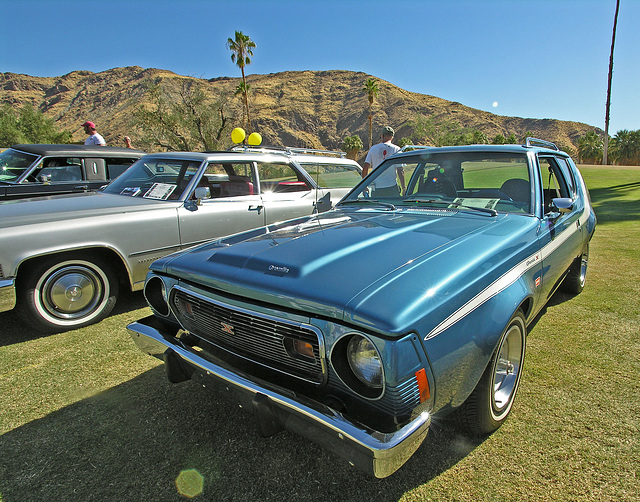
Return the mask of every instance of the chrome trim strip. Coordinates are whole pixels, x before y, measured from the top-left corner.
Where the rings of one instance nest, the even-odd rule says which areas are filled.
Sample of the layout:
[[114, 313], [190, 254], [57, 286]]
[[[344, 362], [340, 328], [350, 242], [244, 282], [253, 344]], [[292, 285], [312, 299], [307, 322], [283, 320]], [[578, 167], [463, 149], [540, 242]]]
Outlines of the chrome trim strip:
[[[403, 465], [420, 445], [426, 436], [432, 419], [428, 412], [423, 412], [398, 431], [391, 433], [383, 433], [364, 428], [362, 424], [354, 423], [336, 411], [319, 403], [312, 407], [290, 396], [286, 396], [256, 383], [227, 369], [223, 368], [204, 358], [193, 349], [181, 343], [178, 339], [144, 323], [144, 319], [127, 325], [127, 328], [133, 340], [141, 351], [161, 359], [167, 350], [172, 350], [173, 354], [196, 369], [205, 372], [207, 377], [211, 377], [219, 381], [224, 385], [244, 394], [266, 396], [272, 404], [288, 415], [282, 426], [330, 450], [346, 459], [352, 464], [380, 478], [390, 475]], [[154, 320], [153, 316], [146, 319]]]
[[16, 302], [15, 279], [12, 278], [8, 279], [0, 279], [0, 312], [5, 312], [11, 310], [16, 306]]

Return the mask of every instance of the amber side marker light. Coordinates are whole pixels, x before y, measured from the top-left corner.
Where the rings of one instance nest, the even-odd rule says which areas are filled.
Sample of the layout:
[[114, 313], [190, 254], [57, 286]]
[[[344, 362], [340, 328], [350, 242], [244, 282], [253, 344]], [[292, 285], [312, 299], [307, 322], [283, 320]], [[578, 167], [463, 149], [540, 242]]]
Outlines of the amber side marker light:
[[420, 396], [420, 402], [422, 403], [430, 398], [430, 391], [425, 369], [423, 368], [415, 373], [416, 381], [417, 382]]
[[313, 348], [312, 344], [299, 340], [294, 340], [294, 348], [297, 353], [307, 358], [314, 359]]

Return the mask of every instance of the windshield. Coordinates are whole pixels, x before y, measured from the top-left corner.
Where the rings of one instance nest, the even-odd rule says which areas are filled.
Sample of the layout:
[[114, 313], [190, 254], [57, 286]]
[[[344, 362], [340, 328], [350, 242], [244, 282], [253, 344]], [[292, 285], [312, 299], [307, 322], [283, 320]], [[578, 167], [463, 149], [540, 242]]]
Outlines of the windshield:
[[11, 149], [8, 149], [0, 153], [0, 181], [5, 182], [16, 182], [34, 162], [39, 156], [22, 152]]
[[176, 159], [166, 159], [154, 157], [138, 161], [102, 191], [107, 193], [161, 200], [181, 200], [185, 190], [200, 166], [200, 161]]
[[339, 204], [356, 205], [360, 203], [368, 207], [378, 207], [373, 202], [381, 203], [394, 208], [419, 208], [427, 206], [438, 208], [475, 208], [488, 212], [531, 213], [531, 185], [526, 154], [494, 152], [438, 152], [422, 151], [412, 156], [388, 159], [379, 166]]

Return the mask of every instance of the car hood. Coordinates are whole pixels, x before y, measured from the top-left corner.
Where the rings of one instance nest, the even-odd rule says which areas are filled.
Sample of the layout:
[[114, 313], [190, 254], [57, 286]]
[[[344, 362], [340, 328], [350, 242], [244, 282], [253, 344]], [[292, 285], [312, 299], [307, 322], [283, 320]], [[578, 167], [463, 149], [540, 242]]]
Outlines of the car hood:
[[142, 211], [162, 207], [169, 207], [177, 202], [158, 201], [149, 199], [128, 197], [123, 195], [107, 194], [100, 192], [89, 192], [85, 193], [21, 199], [0, 202], [0, 228], [5, 228], [22, 225], [45, 223], [93, 216], [115, 214], [137, 211]]
[[501, 214], [496, 217], [463, 212], [375, 212], [338, 210], [228, 237], [158, 260], [151, 268], [194, 283], [260, 302], [275, 304], [312, 315], [339, 319], [390, 333], [402, 333], [416, 316], [436, 307], [485, 274], [494, 273], [505, 258], [521, 249], [525, 234], [535, 229], [537, 221], [534, 217]]

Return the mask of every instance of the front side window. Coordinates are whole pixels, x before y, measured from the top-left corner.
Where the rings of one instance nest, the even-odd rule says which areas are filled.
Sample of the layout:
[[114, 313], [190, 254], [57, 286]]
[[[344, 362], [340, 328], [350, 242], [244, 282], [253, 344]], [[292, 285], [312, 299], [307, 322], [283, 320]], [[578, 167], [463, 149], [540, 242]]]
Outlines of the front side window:
[[36, 160], [39, 156], [14, 150], [10, 148], [1, 152], [0, 153], [0, 181], [5, 182], [16, 182]]
[[334, 164], [312, 163], [300, 163], [305, 170], [316, 182], [320, 188], [351, 188], [361, 181], [361, 175], [357, 167], [351, 164]]
[[395, 207], [422, 207], [431, 205], [435, 207], [468, 207], [515, 213], [531, 213], [532, 188], [528, 162], [525, 154], [517, 154], [498, 152], [431, 152], [427, 150], [411, 156], [393, 158], [386, 161], [370, 174], [357, 189], [349, 194], [345, 201], [378, 201], [391, 204]]
[[82, 167], [82, 159], [73, 157], [47, 157], [42, 160], [36, 168], [29, 176], [27, 181], [32, 182], [52, 182], [57, 183], [79, 181], [83, 180]]
[[552, 199], [557, 198], [572, 198], [572, 179], [567, 180], [556, 158], [552, 157], [540, 157], [539, 162], [541, 178], [543, 183], [543, 194], [544, 214], [554, 210], [552, 203]]
[[141, 159], [103, 190], [106, 193], [160, 200], [180, 200], [183, 196], [187, 187], [196, 173], [201, 164], [199, 161], [155, 158]]

